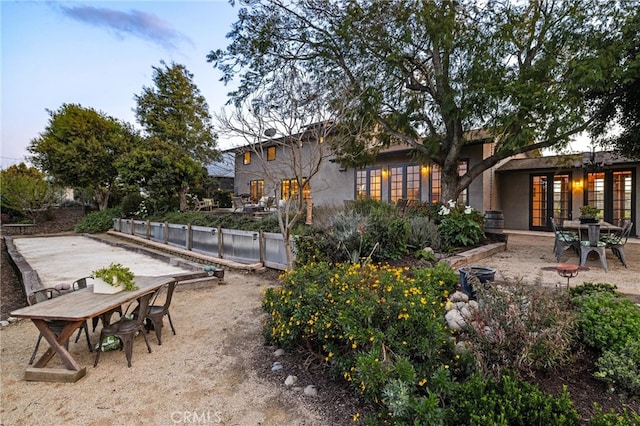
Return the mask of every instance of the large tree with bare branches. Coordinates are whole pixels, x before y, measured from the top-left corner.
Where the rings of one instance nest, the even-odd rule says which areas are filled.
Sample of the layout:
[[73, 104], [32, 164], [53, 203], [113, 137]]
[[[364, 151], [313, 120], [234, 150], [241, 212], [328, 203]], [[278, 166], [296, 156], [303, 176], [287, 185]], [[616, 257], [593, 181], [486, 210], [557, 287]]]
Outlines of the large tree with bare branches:
[[[330, 100], [329, 105], [343, 111], [340, 126], [351, 139], [351, 143], [335, 147], [343, 162], [355, 165], [370, 162], [375, 150], [398, 141], [409, 144], [424, 159], [442, 167], [442, 199], [454, 199], [476, 177], [502, 160], [519, 153], [554, 147], [562, 148], [577, 134], [587, 129], [600, 109], [612, 101], [607, 97], [596, 103], [585, 96], [589, 89], [604, 83], [618, 65], [599, 56], [601, 41], [620, 31], [625, 14], [639, 6], [638, 0], [603, 1], [599, 0], [430, 0], [348, 1], [326, 0], [245, 0], [229, 37], [231, 41], [227, 48], [210, 52], [207, 59], [224, 73], [225, 82], [239, 77], [239, 86], [230, 95], [232, 101], [239, 102], [257, 92], [269, 91], [272, 100], [281, 97], [281, 83], [292, 68], [308, 76], [312, 92], [325, 94]], [[476, 129], [487, 129], [496, 143], [493, 155], [474, 165], [462, 176], [458, 176], [458, 163], [469, 132]]]

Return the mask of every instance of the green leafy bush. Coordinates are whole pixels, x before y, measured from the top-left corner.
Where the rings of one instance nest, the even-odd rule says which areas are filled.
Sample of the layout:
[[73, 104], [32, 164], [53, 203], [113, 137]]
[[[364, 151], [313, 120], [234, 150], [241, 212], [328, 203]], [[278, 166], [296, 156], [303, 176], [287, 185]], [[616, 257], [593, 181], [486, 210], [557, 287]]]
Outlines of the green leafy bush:
[[484, 223], [484, 216], [474, 209], [468, 206], [460, 206], [450, 200], [448, 203], [442, 205], [438, 213], [439, 217], [439, 226], [442, 245], [448, 248], [463, 247], [471, 245], [478, 244], [485, 236], [483, 229]]
[[628, 339], [618, 350], [607, 350], [600, 356], [596, 362], [598, 370], [594, 374], [594, 376], [608, 383], [612, 389], [634, 396], [640, 396], [640, 341]]
[[83, 217], [75, 226], [75, 232], [82, 233], [100, 233], [108, 231], [109, 229], [113, 227], [113, 219], [116, 218], [122, 217], [121, 212], [119, 208], [113, 208], [102, 211], [93, 212]]
[[484, 425], [577, 425], [580, 417], [575, 410], [569, 395], [565, 388], [560, 396], [556, 397], [546, 394], [536, 387], [510, 374], [504, 374], [497, 380], [491, 379], [485, 380], [481, 375], [474, 375], [461, 385], [452, 402], [447, 424], [458, 424], [484, 426]]
[[144, 199], [139, 193], [133, 193], [127, 195], [123, 197], [121, 204], [121, 209], [123, 217], [128, 218], [134, 217], [139, 218], [139, 214], [140, 206]]
[[336, 263], [345, 260], [344, 253], [338, 249], [339, 242], [333, 235], [313, 226], [301, 226], [295, 229], [295, 234], [293, 238], [294, 243], [292, 249], [295, 256], [295, 266], [299, 267], [308, 263], [317, 263], [321, 262]]
[[480, 372], [498, 377], [503, 369], [510, 369], [524, 375], [536, 370], [547, 370], [558, 366], [568, 359], [572, 352], [572, 347], [576, 339], [576, 327], [575, 316], [570, 308], [569, 296], [565, 291], [557, 289], [544, 289], [516, 282], [502, 282], [486, 287], [479, 286], [477, 293], [479, 304], [478, 308], [472, 311], [472, 318], [461, 334], [460, 338], [472, 352]]
[[616, 414], [613, 410], [605, 414], [599, 405], [595, 404], [596, 413], [590, 419], [588, 425], [591, 426], [636, 426], [640, 424], [640, 414], [631, 412], [624, 408], [621, 415]]
[[577, 319], [581, 337], [584, 342], [591, 347], [601, 351], [608, 350], [617, 350], [624, 346], [628, 340], [640, 341], [640, 308], [627, 298], [614, 294], [608, 291], [593, 291], [571, 298], [577, 309], [578, 314]]

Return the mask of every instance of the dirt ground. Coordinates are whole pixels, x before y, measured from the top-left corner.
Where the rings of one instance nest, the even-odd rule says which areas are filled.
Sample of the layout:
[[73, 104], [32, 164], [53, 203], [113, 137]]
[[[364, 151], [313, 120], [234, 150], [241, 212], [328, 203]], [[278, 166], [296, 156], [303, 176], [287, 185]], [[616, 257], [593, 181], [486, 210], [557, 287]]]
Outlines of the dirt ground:
[[[264, 317], [260, 304], [264, 289], [277, 283], [274, 273], [263, 274], [227, 271], [224, 285], [214, 285], [204, 288], [177, 288], [170, 311], [178, 334], [172, 335], [168, 326], [163, 329], [163, 346], [158, 345], [153, 334], [148, 335], [153, 353], [147, 353], [143, 339], [135, 339], [132, 368], [127, 368], [124, 353], [117, 351], [104, 353], [97, 367], [93, 368], [94, 354], [88, 352], [84, 340], [70, 344], [70, 351], [80, 364], [87, 367], [87, 376], [73, 384], [25, 382], [24, 373], [37, 337], [37, 329], [28, 321], [20, 321], [0, 330], [2, 381], [0, 425], [84, 425], [137, 424], [161, 425], [184, 424], [264, 425], [351, 425], [353, 413], [367, 409], [338, 383], [331, 382], [326, 371], [304, 367], [305, 354], [288, 354], [283, 358], [275, 358], [272, 353], [276, 349], [262, 346], [261, 328]], [[526, 282], [536, 282], [546, 285], [566, 285], [566, 280], [557, 276], [551, 238], [520, 234], [509, 236], [508, 250], [481, 261], [481, 265], [496, 268], [496, 277], [520, 277]], [[608, 252], [609, 272], [605, 273], [594, 259], [571, 282], [572, 286], [584, 281], [614, 283], [625, 293], [640, 294], [640, 244], [628, 244], [627, 249], [629, 268], [625, 268]], [[571, 394], [585, 407], [592, 406], [592, 401], [598, 401], [605, 409], [627, 407], [640, 412], [637, 402], [625, 402], [605, 393], [603, 386], [591, 379], [588, 367], [576, 372], [577, 378], [568, 367], [562, 374], [548, 379], [545, 388], [552, 392], [563, 383], [569, 383]], [[289, 373], [299, 376], [296, 386], [317, 385], [320, 394], [313, 398], [282, 384]], [[3, 310], [10, 309], [4, 305], [8, 283], [6, 263], [2, 269]], [[271, 366], [275, 360], [283, 362], [284, 370], [273, 374]], [[562, 262], [577, 263], [577, 258], [566, 252]], [[97, 340], [98, 334], [93, 332], [92, 339]]]

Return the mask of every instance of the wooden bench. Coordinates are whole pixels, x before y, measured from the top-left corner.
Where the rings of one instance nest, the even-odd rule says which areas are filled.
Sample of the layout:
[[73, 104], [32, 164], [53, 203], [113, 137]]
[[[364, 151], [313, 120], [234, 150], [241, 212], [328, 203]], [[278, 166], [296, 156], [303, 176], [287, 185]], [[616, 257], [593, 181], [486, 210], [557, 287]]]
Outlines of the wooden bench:
[[36, 225], [32, 223], [25, 223], [23, 224], [2, 224], [2, 228], [8, 228], [12, 229], [14, 228], [18, 229], [20, 234], [24, 234], [24, 229], [31, 227]]

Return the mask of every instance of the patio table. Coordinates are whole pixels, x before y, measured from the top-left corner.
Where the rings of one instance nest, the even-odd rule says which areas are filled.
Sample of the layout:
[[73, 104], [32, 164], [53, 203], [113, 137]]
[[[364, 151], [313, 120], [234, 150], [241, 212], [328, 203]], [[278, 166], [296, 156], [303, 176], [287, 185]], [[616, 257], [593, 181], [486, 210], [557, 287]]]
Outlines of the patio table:
[[588, 230], [588, 241], [582, 239], [582, 232], [580, 232], [581, 237], [580, 246], [580, 266], [584, 266], [589, 253], [594, 252], [598, 254], [602, 266], [605, 271], [607, 271], [605, 244], [600, 242], [600, 234], [601, 230], [606, 230], [607, 232], [616, 231], [620, 231], [622, 228], [604, 221], [600, 221], [595, 223], [582, 223], [578, 220], [568, 220], [563, 222], [563, 227], [566, 229], [574, 229], [579, 231]]
[[[64, 344], [85, 321], [121, 306], [176, 280], [174, 276], [161, 276], [157, 277], [139, 276], [134, 279], [138, 289], [131, 291], [123, 291], [113, 294], [94, 294], [92, 286], [55, 298], [16, 310], [10, 313], [14, 317], [31, 319], [42, 335], [51, 346], [31, 367], [26, 370], [25, 379], [36, 381], [75, 382], [86, 375], [86, 367], [81, 367], [66, 348]], [[68, 322], [58, 336], [49, 326], [48, 320], [62, 320]], [[56, 353], [57, 353], [66, 369], [46, 367]]]

